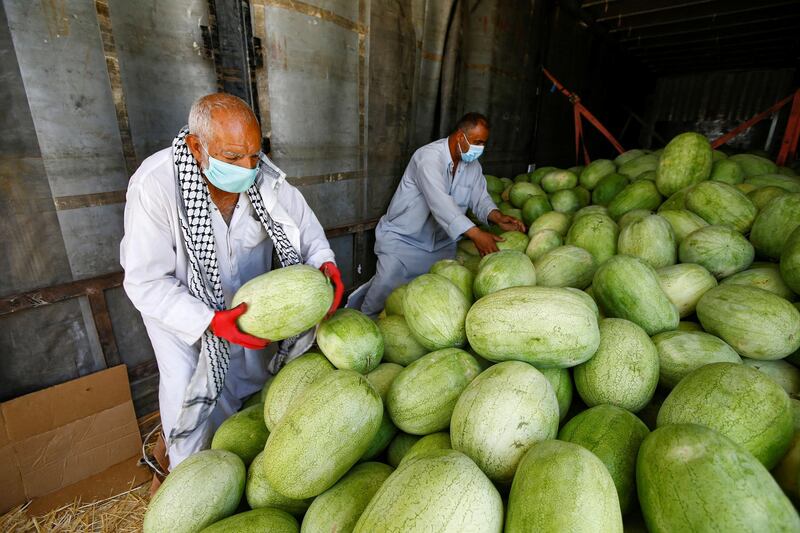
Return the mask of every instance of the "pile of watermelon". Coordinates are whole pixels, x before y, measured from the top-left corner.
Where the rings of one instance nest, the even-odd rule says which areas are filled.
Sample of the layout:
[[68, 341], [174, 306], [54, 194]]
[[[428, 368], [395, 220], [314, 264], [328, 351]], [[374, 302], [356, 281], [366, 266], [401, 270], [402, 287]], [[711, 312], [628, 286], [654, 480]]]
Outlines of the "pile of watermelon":
[[800, 413], [800, 263], [800, 180], [793, 171], [755, 154], [724, 155], [699, 134], [685, 132], [658, 151], [631, 150], [616, 158], [566, 170], [546, 167], [510, 180], [486, 175], [487, 187], [502, 211], [525, 220], [529, 234], [485, 228], [503, 235], [499, 252], [481, 258], [469, 241], [460, 242], [458, 255], [394, 291], [376, 323], [354, 310], [341, 310], [319, 327], [316, 350], [291, 361], [239, 412], [221, 425], [210, 447], [178, 465], [155, 496], [145, 517], [144, 531], [443, 532], [799, 531]]

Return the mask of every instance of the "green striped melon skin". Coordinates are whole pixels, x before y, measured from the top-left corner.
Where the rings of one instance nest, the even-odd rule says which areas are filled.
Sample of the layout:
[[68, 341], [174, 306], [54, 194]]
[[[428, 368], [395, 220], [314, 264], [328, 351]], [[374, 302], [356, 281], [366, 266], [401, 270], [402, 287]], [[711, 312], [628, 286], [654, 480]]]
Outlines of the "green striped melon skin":
[[613, 161], [617, 167], [621, 166], [637, 158], [644, 156], [647, 153], [643, 150], [639, 149], [632, 149], [623, 153], [616, 157]]
[[708, 364], [720, 362], [741, 363], [742, 359], [735, 350], [722, 340], [715, 336], [701, 331], [672, 331], [660, 333], [652, 338], [658, 352], [659, 360], [659, 385], [663, 388], [668, 390], [673, 388], [685, 377], [698, 368]]
[[205, 450], [194, 454], [173, 468], [149, 504], [142, 523], [143, 533], [193, 533], [225, 518], [235, 512], [244, 490], [246, 473], [244, 465], [238, 456], [225, 450]]
[[782, 253], [780, 259], [780, 271], [782, 278], [788, 287], [798, 294], [800, 294], [800, 228], [796, 228], [787, 239]]
[[570, 287], [582, 289], [591, 284], [592, 278], [597, 267], [597, 263], [593, 256], [585, 249], [571, 245], [565, 245], [550, 250], [535, 261], [534, 266], [537, 273], [537, 285], [544, 287]]
[[683, 263], [664, 267], [657, 270], [658, 280], [662, 289], [669, 299], [676, 307], [682, 319], [693, 314], [700, 299], [707, 291], [717, 286], [717, 279], [707, 270], [699, 265], [691, 263]]
[[745, 448], [768, 468], [773, 468], [788, 449], [793, 433], [793, 415], [788, 395], [780, 386], [763, 373], [742, 364], [722, 362], [705, 365], [692, 372], [679, 382], [667, 397], [658, 413], [657, 424], [659, 428], [672, 424], [697, 424], [711, 428]]
[[594, 356], [574, 369], [574, 377], [576, 389], [586, 405], [591, 406], [606, 404], [614, 405], [633, 412], [637, 412], [650, 402], [655, 392], [659, 377], [659, 362], [658, 353], [655, 346], [645, 331], [639, 326], [627, 320], [615, 318], [609, 318], [599, 321], [600, 344]]
[[722, 280], [721, 284], [736, 284], [761, 288], [787, 300], [792, 301], [796, 298], [796, 294], [787, 286], [781, 276], [779, 265], [772, 263], [755, 263], [748, 269], [728, 277]]
[[800, 179], [779, 174], [769, 174], [746, 178], [745, 184], [758, 188], [771, 186], [781, 188], [788, 192], [795, 193], [800, 192]]
[[782, 492], [768, 471], [747, 451], [716, 432], [698, 425], [678, 424], [659, 428], [647, 437], [641, 447], [637, 462], [637, 482], [640, 505], [649, 531], [656, 533], [687, 531], [704, 533], [739, 532], [794, 532], [800, 530], [800, 518], [789, 500]]
[[339, 369], [353, 370], [363, 374], [370, 372], [380, 364], [384, 351], [384, 341], [380, 331], [374, 321], [359, 311], [347, 308], [337, 310], [329, 319], [322, 322], [318, 329], [316, 338], [318, 346], [326, 357]]
[[773, 186], [766, 186], [747, 193], [748, 198], [749, 198], [758, 211], [763, 210], [771, 201], [780, 196], [787, 194], [787, 191], [781, 188]]
[[564, 243], [562, 237], [556, 230], [543, 229], [531, 235], [529, 243], [525, 253], [531, 261], [535, 261], [551, 250], [560, 246]]
[[686, 205], [685, 201], [688, 193], [692, 187], [690, 186], [682, 189], [669, 196], [661, 205], [658, 209], [659, 212], [665, 210], [679, 210], [686, 209]]
[[443, 277], [433, 274], [423, 274], [408, 284], [404, 298], [404, 316], [413, 336], [422, 346], [431, 351], [444, 348], [462, 346], [465, 342], [464, 320], [471, 304], [457, 286]]
[[[499, 250], [513, 250], [524, 253], [527, 247], [529, 240], [525, 233], [518, 231], [507, 231], [498, 235], [504, 240], [496, 243]], [[515, 218], [521, 219], [521, 216], [516, 216]]]
[[730, 185], [735, 185], [744, 181], [745, 176], [741, 166], [736, 161], [728, 159], [719, 159], [721, 160], [714, 161], [709, 179], [715, 181], [726, 183]]
[[264, 401], [264, 419], [266, 427], [270, 430], [274, 429], [286, 413], [299, 397], [320, 377], [334, 370], [334, 366], [321, 354], [309, 352], [286, 364], [273, 379]]
[[301, 533], [312, 533], [329, 532], [344, 533], [351, 532], [370, 501], [394, 470], [392, 467], [378, 462], [369, 462], [357, 465], [332, 487], [314, 499], [303, 519]]
[[298, 403], [283, 418], [269, 436], [264, 452], [269, 458], [265, 471], [269, 483], [280, 493], [297, 500], [318, 495], [330, 487], [362, 457], [372, 441], [381, 424], [383, 407], [380, 396], [364, 376], [349, 370], [334, 370], [321, 377], [298, 399]]
[[600, 179], [600, 180], [592, 192], [592, 203], [603, 206], [608, 206], [620, 192], [626, 188], [630, 182], [626, 176], [613, 172]]
[[575, 193], [576, 197], [577, 196], [580, 208], [578, 211], [583, 208], [588, 207], [591, 202], [591, 192], [580, 186], [578, 186], [571, 190]]
[[668, 221], [672, 227], [676, 243], [679, 244], [687, 236], [698, 229], [705, 226], [710, 225], [704, 220], [689, 210], [681, 209], [673, 210], [659, 210], [658, 214]]
[[403, 305], [406, 289], [407, 291], [407, 285], [401, 285], [393, 290], [389, 295], [384, 305], [384, 311], [387, 316], [396, 315], [404, 315]]
[[504, 185], [499, 178], [493, 175], [483, 175], [486, 181], [487, 191], [491, 193], [501, 194], [505, 188]]
[[386, 449], [399, 431], [392, 421], [388, 411], [384, 408], [380, 426], [367, 449], [358, 461], [368, 461], [374, 459]]
[[470, 345], [479, 355], [491, 361], [519, 360], [530, 363], [542, 368], [553, 367], [564, 368], [574, 366], [589, 359], [595, 353], [600, 341], [596, 313], [588, 306], [583, 298], [568, 289], [537, 287], [515, 287], [494, 293], [476, 302], [467, 316], [466, 327]]
[[620, 232], [617, 247], [619, 254], [638, 257], [656, 269], [674, 264], [677, 260], [677, 247], [672, 227], [666, 219], [658, 215], [650, 215], [624, 226]]
[[473, 301], [473, 295], [472, 288], [474, 277], [473, 273], [467, 268], [453, 260], [448, 260], [448, 264], [436, 264], [431, 268], [431, 273], [439, 275], [449, 280], [459, 288], [470, 303]]
[[413, 458], [419, 455], [429, 453], [433, 451], [440, 450], [452, 449], [452, 444], [449, 432], [437, 432], [425, 436], [421, 438], [412, 445], [401, 459], [399, 464], [403, 464], [404, 462]]
[[768, 376], [785, 390], [792, 398], [800, 393], [800, 369], [785, 360], [761, 361], [752, 359], [744, 358], [743, 363], [748, 366], [752, 367]]
[[614, 482], [606, 467], [598, 457], [580, 445], [556, 440], [549, 440], [535, 444], [525, 455], [519, 466], [510, 491], [505, 533], [525, 533], [535, 531], [549, 532], [594, 533], [601, 531], [607, 533], [622, 533], [623, 527], [620, 506]]
[[609, 215], [612, 219], [617, 220], [630, 211], [637, 209], [654, 210], [658, 208], [662, 202], [662, 198], [653, 182], [645, 180], [641, 180], [632, 183], [619, 192], [608, 205]]
[[559, 440], [573, 443], [582, 446], [597, 456], [605, 465], [614, 481], [623, 515], [627, 513], [635, 501], [635, 469], [637, 454], [642, 442], [649, 433], [647, 426], [637, 417], [624, 409], [610, 405], [598, 405], [580, 413], [565, 424], [558, 434]]
[[616, 166], [612, 161], [605, 159], [599, 159], [592, 162], [584, 168], [580, 175], [579, 180], [581, 186], [591, 191], [595, 188], [601, 179], [607, 175], [615, 172]]
[[539, 441], [555, 438], [558, 431], [559, 417], [559, 405], [554, 391], [546, 377], [529, 364], [517, 361], [506, 361], [490, 367], [469, 384], [459, 398], [452, 415], [450, 433], [453, 448], [469, 456], [492, 481], [500, 483], [511, 482], [520, 460], [529, 447]]
[[696, 214], [712, 225], [729, 225], [741, 233], [748, 233], [756, 217], [757, 209], [747, 196], [732, 186], [721, 182], [707, 181], [697, 185], [690, 190], [686, 197], [686, 204], [689, 210]]
[[669, 299], [661, 287], [655, 270], [643, 261], [635, 257], [618, 255], [608, 260], [598, 269], [593, 282], [593, 293], [596, 301], [609, 317], [623, 318], [641, 326], [650, 336], [661, 332], [676, 329], [680, 318], [676, 307]]
[[403, 366], [393, 363], [381, 363], [378, 367], [366, 375], [366, 377], [375, 390], [376, 390], [384, 403], [391, 384], [397, 376], [403, 370]]
[[657, 171], [656, 184], [660, 192], [665, 196], [669, 196], [686, 187], [697, 184], [709, 178], [712, 167], [712, 149], [707, 138], [697, 133], [687, 132], [677, 136], [668, 143], [660, 159]]
[[386, 402], [388, 410], [395, 425], [404, 432], [419, 435], [425, 435], [446, 429], [449, 425], [455, 403], [464, 389], [481, 371], [477, 361], [468, 353], [459, 349], [451, 348], [435, 351], [425, 356], [406, 367], [394, 380], [389, 390]]
[[678, 250], [678, 256], [681, 263], [695, 263], [701, 265], [714, 275], [717, 279], [721, 279], [746, 269], [752, 264], [755, 256], [755, 251], [752, 244], [740, 233], [728, 226], [710, 226], [703, 227], [690, 234], [681, 241]]
[[745, 182], [738, 184], [735, 185], [736, 188], [745, 194], [749, 194], [754, 191], [758, 189], [758, 187], [757, 186], [750, 183], [743, 183]]
[[751, 154], [737, 154], [727, 158], [731, 161], [733, 161], [740, 165], [744, 174], [746, 177], [777, 173], [777, 165], [769, 159]]
[[677, 330], [680, 331], [698, 331], [702, 332], [703, 330], [701, 325], [695, 322], [689, 321], [684, 321], [682, 320], [679, 324]]
[[238, 328], [246, 333], [262, 338], [274, 341], [286, 339], [305, 331], [321, 321], [330, 308], [333, 301], [333, 290], [329, 281], [318, 269], [307, 265], [292, 265], [287, 267], [276, 269], [255, 278], [242, 285], [233, 297], [231, 309], [242, 303], [247, 303], [247, 311], [237, 319]]
[[302, 517], [313, 499], [296, 499], [285, 496], [277, 491], [269, 482], [265, 475], [266, 466], [270, 459], [262, 450], [256, 457], [248, 469], [245, 490], [245, 494], [248, 505], [251, 509], [270, 508], [279, 509], [296, 517]]
[[454, 450], [439, 450], [418, 456], [402, 464], [384, 483], [370, 502], [355, 527], [354, 532], [359, 533], [422, 531], [434, 531], [442, 533], [501, 533], [503, 524], [503, 507], [500, 495], [490, 481], [468, 457]]
[[223, 422], [214, 434], [211, 444], [211, 449], [223, 449], [234, 453], [241, 458], [245, 466], [249, 465], [253, 460], [263, 449], [269, 434], [264, 422], [263, 407], [260, 403], [234, 414]]
[[617, 171], [621, 174], [624, 175], [632, 180], [637, 180], [645, 173], [657, 170], [660, 158], [652, 154], [646, 154], [633, 159], [621, 165]]
[[296, 519], [287, 513], [278, 509], [264, 508], [249, 511], [232, 516], [216, 523], [202, 530], [201, 533], [260, 533], [264, 532], [277, 533], [298, 533], [300, 530]]
[[522, 207], [522, 219], [528, 226], [545, 213], [553, 210], [549, 200], [546, 196], [535, 196], [528, 199]]
[[384, 341], [384, 350], [383, 361], [400, 365], [405, 366], [425, 355], [429, 351], [417, 341], [412, 334], [406, 322], [405, 318], [401, 315], [390, 315], [377, 320], [377, 326], [380, 331]]
[[571, 189], [578, 185], [578, 177], [572, 172], [568, 170], [555, 170], [544, 175], [541, 181], [541, 187], [548, 193], [554, 193], [560, 190]]
[[522, 208], [526, 201], [533, 196], [547, 196], [540, 186], [526, 181], [516, 183], [512, 186], [509, 192], [509, 198], [512, 205], [517, 208]]
[[475, 297], [479, 299], [488, 294], [510, 287], [536, 285], [536, 272], [533, 264], [528, 256], [522, 252], [511, 250], [504, 250], [485, 256], [481, 261], [478, 272], [474, 281], [473, 290]]
[[742, 356], [762, 360], [771, 360], [780, 359], [800, 349], [800, 312], [788, 301], [762, 289], [748, 286], [732, 284], [724, 284], [706, 292], [698, 303], [696, 311], [704, 330], [717, 336], [724, 340]]
[[396, 468], [415, 443], [422, 439], [420, 436], [407, 434], [399, 431], [390, 444], [387, 450], [387, 460], [392, 467]]
[[587, 215], [603, 215], [608, 216], [608, 211], [607, 207], [599, 205], [589, 205], [582, 208], [574, 214], [573, 218], [573, 222], [575, 222], [580, 218]]
[[573, 396], [573, 382], [569, 370], [565, 368], [544, 368], [539, 370], [550, 383], [556, 395], [559, 408], [559, 419], [563, 421], [567, 414], [571, 405]]
[[553, 193], [550, 197], [550, 201], [554, 211], [571, 214], [583, 207], [581, 200], [581, 198], [575, 189], [562, 189]]
[[605, 214], [593, 213], [578, 217], [580, 211], [576, 216], [575, 221], [568, 231], [565, 243], [585, 249], [594, 257], [596, 264], [600, 264], [617, 253], [617, 242], [619, 234], [619, 228], [615, 222]]
[[750, 240], [758, 253], [762, 256], [776, 260], [780, 258], [787, 240], [794, 230], [800, 226], [800, 193], [783, 194], [765, 207], [756, 218], [750, 236]]
[[554, 211], [541, 215], [531, 226], [529, 230], [529, 235], [532, 235], [537, 232], [542, 230], [549, 229], [555, 231], [563, 237], [566, 235], [570, 226], [572, 219], [571, 215]]
[[654, 214], [651, 210], [643, 209], [633, 209], [635, 210], [629, 211], [619, 218], [618, 222], [617, 222], [620, 229], [621, 230], [631, 224]]

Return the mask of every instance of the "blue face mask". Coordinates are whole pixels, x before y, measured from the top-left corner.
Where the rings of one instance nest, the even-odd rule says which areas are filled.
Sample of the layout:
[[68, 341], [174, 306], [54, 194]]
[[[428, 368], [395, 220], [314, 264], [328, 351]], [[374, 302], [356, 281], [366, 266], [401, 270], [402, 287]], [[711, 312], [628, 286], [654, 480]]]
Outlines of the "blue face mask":
[[476, 145], [469, 144], [469, 141], [463, 131], [462, 134], [470, 147], [466, 153], [462, 151], [459, 143], [459, 151], [461, 155], [461, 160], [467, 163], [477, 160], [482, 154], [484, 150], [484, 146]]
[[232, 193], [239, 193], [247, 191], [254, 183], [256, 179], [258, 171], [258, 167], [249, 169], [221, 161], [210, 156], [204, 146], [203, 148], [209, 158], [208, 168], [204, 169], [203, 173], [214, 186], [224, 191]]

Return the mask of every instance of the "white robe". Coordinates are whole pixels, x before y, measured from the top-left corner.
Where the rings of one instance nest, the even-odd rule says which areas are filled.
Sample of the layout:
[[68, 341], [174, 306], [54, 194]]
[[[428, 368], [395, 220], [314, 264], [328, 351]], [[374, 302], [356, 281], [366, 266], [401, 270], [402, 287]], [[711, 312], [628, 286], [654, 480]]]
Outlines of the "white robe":
[[[125, 272], [124, 289], [134, 305], [141, 313], [156, 356], [160, 374], [159, 403], [163, 431], [167, 436], [176, 423], [186, 389], [197, 364], [201, 336], [210, 323], [215, 312], [189, 293], [187, 282], [189, 263], [177, 214], [176, 185], [171, 148], [167, 148], [146, 159], [132, 177], [128, 187], [124, 221], [125, 232], [120, 249], [121, 263]], [[217, 258], [226, 306], [230, 306], [233, 295], [242, 284], [271, 269], [273, 247], [246, 194], [241, 193], [229, 226], [211, 201], [211, 219], [216, 241]], [[260, 190], [266, 209], [274, 220], [282, 225], [288, 238], [305, 263], [316, 267], [335, 259], [322, 227], [298, 190], [285, 181], [285, 174], [264, 157], [262, 161], [277, 171], [281, 177], [277, 179], [260, 172]], [[264, 350], [249, 350], [231, 343], [229, 368], [224, 388], [209, 420], [190, 437], [182, 439], [168, 450], [172, 469], [192, 453], [208, 445], [210, 437], [222, 421], [238, 410], [243, 399], [259, 390], [267, 377], [267, 362], [276, 349], [272, 346]]]

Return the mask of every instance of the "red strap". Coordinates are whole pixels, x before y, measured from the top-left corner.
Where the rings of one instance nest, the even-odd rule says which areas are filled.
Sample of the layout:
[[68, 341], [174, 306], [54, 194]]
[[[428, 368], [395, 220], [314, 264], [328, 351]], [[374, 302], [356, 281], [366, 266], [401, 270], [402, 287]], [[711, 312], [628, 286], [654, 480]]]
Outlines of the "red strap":
[[711, 146], [715, 149], [725, 144], [739, 134], [765, 118], [771, 115], [780, 109], [792, 99], [794, 95], [790, 95], [778, 102], [768, 109], [758, 114], [712, 142]]
[[790, 158], [794, 160], [796, 156], [798, 144], [798, 140], [800, 137], [800, 88], [793, 94], [793, 102], [788, 121], [777, 160], [777, 164], [783, 166]]

